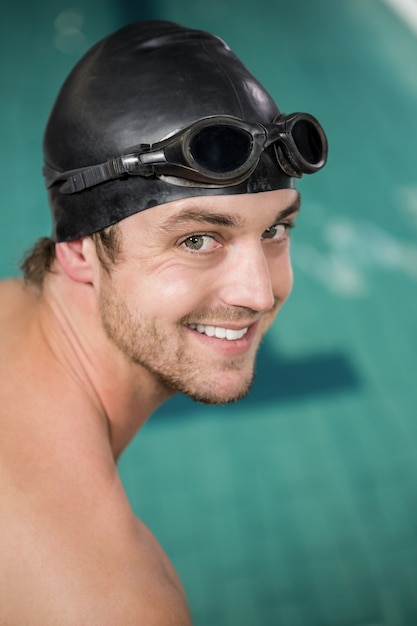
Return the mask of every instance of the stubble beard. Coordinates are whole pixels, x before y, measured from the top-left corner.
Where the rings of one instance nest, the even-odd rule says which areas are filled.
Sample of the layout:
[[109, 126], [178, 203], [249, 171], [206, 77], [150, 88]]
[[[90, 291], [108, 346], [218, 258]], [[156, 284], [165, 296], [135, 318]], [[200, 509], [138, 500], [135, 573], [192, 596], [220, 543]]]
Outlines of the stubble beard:
[[[101, 290], [100, 303], [100, 311], [103, 328], [109, 340], [132, 362], [148, 371], [161, 386], [161, 395], [181, 393], [200, 403], [216, 405], [235, 402], [245, 397], [251, 388], [255, 374], [254, 359], [231, 358], [223, 361], [221, 375], [226, 376], [228, 372], [238, 371], [239, 384], [227, 389], [222, 389], [203, 367], [188, 355], [183, 344], [171, 340], [167, 333], [158, 327], [155, 319], [148, 319], [141, 315], [133, 316], [124, 299], [123, 300], [109, 284]], [[183, 324], [178, 324], [178, 333], [183, 332]]]

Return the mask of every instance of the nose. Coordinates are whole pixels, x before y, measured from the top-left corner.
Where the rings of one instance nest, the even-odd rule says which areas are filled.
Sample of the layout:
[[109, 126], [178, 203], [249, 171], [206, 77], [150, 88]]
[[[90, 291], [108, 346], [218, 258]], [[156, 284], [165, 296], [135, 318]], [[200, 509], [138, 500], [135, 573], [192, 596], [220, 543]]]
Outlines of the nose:
[[229, 251], [228, 257], [222, 269], [222, 275], [218, 277], [223, 282], [220, 291], [220, 297], [223, 303], [229, 306], [235, 306], [244, 307], [259, 312], [269, 311], [273, 306], [275, 301], [270, 270], [261, 241], [257, 241], [247, 245], [234, 246], [233, 250]]

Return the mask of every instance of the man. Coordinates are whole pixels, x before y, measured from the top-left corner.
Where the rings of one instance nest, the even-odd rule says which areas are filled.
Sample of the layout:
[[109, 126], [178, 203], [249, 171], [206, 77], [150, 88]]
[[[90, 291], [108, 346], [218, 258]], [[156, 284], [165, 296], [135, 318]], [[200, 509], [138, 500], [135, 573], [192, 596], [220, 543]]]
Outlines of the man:
[[271, 97], [221, 40], [209, 34], [166, 22], [143, 22], [129, 25], [98, 43], [82, 58], [63, 85], [49, 119], [44, 138], [45, 173], [53, 219], [53, 235], [38, 242], [23, 263], [24, 279], [6, 281], [0, 286], [1, 396], [0, 623], [9, 626], [93, 626], [187, 626], [191, 619], [181, 585], [170, 562], [149, 530], [133, 515], [116, 470], [117, 459], [153, 410], [178, 391], [204, 403], [227, 403], [243, 397], [250, 389], [258, 345], [291, 291], [292, 277], [289, 253], [289, 233], [300, 206], [293, 178], [319, 170], [326, 162], [327, 142], [319, 122], [307, 114], [281, 115]]

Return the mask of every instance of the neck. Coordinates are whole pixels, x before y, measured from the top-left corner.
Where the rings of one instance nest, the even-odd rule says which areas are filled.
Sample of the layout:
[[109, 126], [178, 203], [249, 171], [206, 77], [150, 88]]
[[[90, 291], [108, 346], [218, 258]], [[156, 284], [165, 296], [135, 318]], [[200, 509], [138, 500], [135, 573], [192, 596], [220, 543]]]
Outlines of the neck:
[[91, 284], [75, 283], [59, 272], [48, 276], [39, 304], [38, 326], [50, 357], [65, 378], [71, 393], [78, 393], [80, 400], [85, 406], [84, 411], [92, 412], [96, 419], [105, 423], [113, 455], [116, 461], [125, 448], [156, 408], [172, 395], [172, 392], [143, 367], [132, 362], [130, 358], [121, 352], [106, 335], [102, 327], [96, 291]]

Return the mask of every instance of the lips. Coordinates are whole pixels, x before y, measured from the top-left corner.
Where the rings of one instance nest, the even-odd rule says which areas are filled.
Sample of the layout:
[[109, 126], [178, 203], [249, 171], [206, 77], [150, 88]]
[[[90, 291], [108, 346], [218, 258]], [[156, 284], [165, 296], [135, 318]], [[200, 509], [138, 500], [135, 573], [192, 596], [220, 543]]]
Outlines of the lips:
[[218, 326], [188, 323], [189, 328], [196, 331], [209, 337], [215, 337], [219, 339], [224, 339], [228, 341], [234, 341], [242, 338], [248, 331], [248, 326], [241, 329], [231, 329]]

